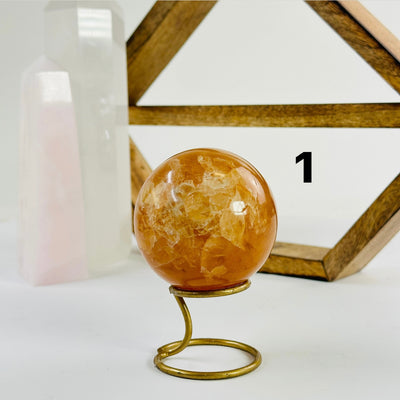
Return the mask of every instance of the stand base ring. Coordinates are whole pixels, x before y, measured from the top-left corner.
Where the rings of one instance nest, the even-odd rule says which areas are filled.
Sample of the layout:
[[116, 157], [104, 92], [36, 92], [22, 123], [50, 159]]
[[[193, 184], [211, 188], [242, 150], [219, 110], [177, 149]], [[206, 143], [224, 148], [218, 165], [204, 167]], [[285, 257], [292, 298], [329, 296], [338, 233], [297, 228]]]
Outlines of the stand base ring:
[[248, 373], [256, 369], [261, 363], [261, 355], [257, 349], [246, 344], [236, 341], [223, 339], [209, 338], [198, 338], [194, 339], [190, 339], [187, 346], [210, 345], [222, 346], [234, 348], [244, 351], [253, 356], [254, 360], [248, 365], [235, 369], [220, 371], [212, 371], [208, 372], [184, 370], [163, 364], [163, 360], [169, 356], [173, 350], [181, 346], [183, 341], [178, 341], [167, 344], [159, 348], [157, 354], [154, 359], [154, 363], [158, 369], [167, 374], [182, 378], [202, 380], [214, 380], [231, 378], [240, 376]]

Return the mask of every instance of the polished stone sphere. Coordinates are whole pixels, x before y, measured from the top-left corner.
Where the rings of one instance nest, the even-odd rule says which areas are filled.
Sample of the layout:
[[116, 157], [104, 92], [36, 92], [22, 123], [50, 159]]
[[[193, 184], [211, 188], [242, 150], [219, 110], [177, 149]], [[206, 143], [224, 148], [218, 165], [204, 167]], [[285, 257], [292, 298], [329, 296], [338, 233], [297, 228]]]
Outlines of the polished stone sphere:
[[193, 149], [178, 154], [165, 161], [147, 179], [140, 191], [135, 208], [134, 217], [135, 234], [139, 248], [149, 264], [161, 277], [179, 289], [197, 291], [222, 289], [239, 285], [260, 269], [268, 257], [275, 240], [277, 228], [277, 217], [275, 205], [269, 188], [261, 174], [247, 161], [236, 155], [225, 151], [210, 149]]

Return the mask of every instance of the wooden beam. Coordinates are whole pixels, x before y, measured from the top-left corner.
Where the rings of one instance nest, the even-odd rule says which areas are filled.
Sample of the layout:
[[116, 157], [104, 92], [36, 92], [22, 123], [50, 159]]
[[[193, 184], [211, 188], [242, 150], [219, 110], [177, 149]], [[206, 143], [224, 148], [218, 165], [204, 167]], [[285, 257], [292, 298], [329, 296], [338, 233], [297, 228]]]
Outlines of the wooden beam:
[[281, 105], [251, 105], [229, 106], [146, 106], [140, 107], [136, 106], [130, 107], [129, 112], [130, 124], [143, 125], [174, 125], [197, 126], [224, 126], [259, 127], [336, 127], [391, 128], [400, 127], [400, 103], [393, 103], [367, 104], [349, 104]]
[[132, 139], [130, 139], [130, 150], [131, 172], [131, 196], [132, 204], [135, 205], [138, 195], [139, 191], [144, 182], [151, 173], [151, 168], [147, 162], [134, 143]]
[[[343, 7], [342, 2], [313, 0], [305, 2], [339, 34], [349, 45], [400, 94], [400, 62], [384, 47], [388, 45], [387, 35], [383, 38], [384, 44], [380, 43], [361, 23], [357, 21], [357, 16], [361, 14], [358, 10]], [[357, 14], [353, 17], [349, 11], [353, 11]]]
[[400, 63], [400, 40], [358, 1], [351, 1], [347, 0], [345, 1], [339, 1], [340, 5], [360, 24]]
[[329, 250], [330, 248], [301, 245], [288, 243], [276, 242], [269, 258], [259, 272], [263, 272], [312, 278], [327, 280], [326, 273], [323, 264], [323, 259]]
[[355, 223], [343, 237], [326, 255], [323, 260], [328, 279], [332, 280], [350, 275], [362, 269], [389, 241], [400, 229], [400, 173]]
[[142, 96], [149, 87], [174, 56], [211, 9], [217, 1], [157, 1], [145, 18], [127, 42], [127, 57], [128, 79], [129, 104], [135, 105]]

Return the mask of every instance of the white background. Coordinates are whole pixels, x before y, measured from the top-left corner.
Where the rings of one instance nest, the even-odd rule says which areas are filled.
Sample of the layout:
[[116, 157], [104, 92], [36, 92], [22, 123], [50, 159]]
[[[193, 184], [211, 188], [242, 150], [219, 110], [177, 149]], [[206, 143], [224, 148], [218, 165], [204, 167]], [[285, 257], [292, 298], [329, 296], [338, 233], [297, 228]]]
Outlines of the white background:
[[[182, 331], [180, 317], [164, 283], [147, 268], [138, 254], [106, 276], [84, 282], [43, 288], [30, 288], [17, 277], [14, 219], [16, 215], [18, 162], [19, 84], [22, 71], [43, 51], [43, 1], [0, 1], [0, 220], [0, 371], [0, 399], [143, 399], [190, 393], [192, 398], [220, 398], [227, 393], [233, 398], [315, 399], [398, 399], [400, 395], [400, 360], [399, 234], [362, 273], [331, 284], [277, 276], [257, 275], [249, 292], [213, 302], [193, 303], [194, 319], [202, 334], [242, 339], [260, 348], [265, 359], [261, 369], [247, 377], [225, 383], [180, 381], [158, 373], [151, 367], [151, 358], [157, 345], [180, 338]], [[253, 104], [363, 102], [399, 102], [399, 96], [307, 6], [300, 1], [224, 0], [216, 6], [141, 100], [140, 104]], [[202, 146], [224, 148], [244, 156], [262, 172], [271, 186], [278, 208], [279, 225], [278, 240], [331, 247], [399, 172], [400, 129], [315, 129], [140, 127], [131, 127], [132, 136], [153, 168], [169, 156], [184, 149]], [[363, 1], [399, 37], [400, 1]], [[127, 39], [152, 5], [152, 0], [125, 0], [118, 3], [124, 8]], [[303, 151], [313, 151], [313, 184], [302, 184], [302, 167], [295, 164], [295, 157]]]

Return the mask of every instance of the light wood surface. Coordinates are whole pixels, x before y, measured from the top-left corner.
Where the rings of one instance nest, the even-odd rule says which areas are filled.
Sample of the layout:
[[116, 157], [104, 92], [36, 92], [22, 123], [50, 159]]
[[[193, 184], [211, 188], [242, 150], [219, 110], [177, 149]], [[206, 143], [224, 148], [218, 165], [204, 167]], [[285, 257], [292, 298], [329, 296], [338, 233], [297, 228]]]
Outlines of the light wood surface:
[[361, 57], [385, 79], [396, 91], [400, 93], [400, 65], [398, 60], [367, 30], [356, 20], [357, 16], [353, 17], [338, 1], [316, 1], [306, 1], [306, 3], [346, 41]]
[[269, 258], [259, 272], [263, 272], [297, 276], [322, 279], [327, 281], [327, 278], [323, 264], [323, 258], [329, 250], [328, 248], [303, 245], [288, 243], [276, 242]]
[[271, 254], [278, 256], [288, 257], [293, 258], [303, 258], [312, 261], [322, 261], [325, 256], [330, 249], [325, 247], [321, 247], [306, 245], [295, 244], [282, 242], [276, 242], [274, 246]]
[[357, 20], [359, 24], [360, 24], [400, 63], [400, 40], [388, 29], [372, 14], [358, 1], [348, 1], [339, 1], [338, 3], [351, 14], [351, 16]]
[[129, 104], [135, 105], [152, 83], [175, 55], [214, 5], [216, 1], [157, 1], [136, 30], [127, 42], [127, 59]]
[[389, 128], [400, 127], [400, 103], [384, 103], [380, 104], [353, 104], [277, 105], [205, 106], [131, 106], [129, 110], [130, 124], [143, 125], [227, 126], [256, 127], [356, 127], [373, 128], [382, 127]]

